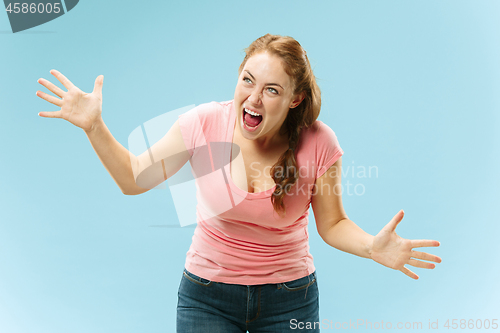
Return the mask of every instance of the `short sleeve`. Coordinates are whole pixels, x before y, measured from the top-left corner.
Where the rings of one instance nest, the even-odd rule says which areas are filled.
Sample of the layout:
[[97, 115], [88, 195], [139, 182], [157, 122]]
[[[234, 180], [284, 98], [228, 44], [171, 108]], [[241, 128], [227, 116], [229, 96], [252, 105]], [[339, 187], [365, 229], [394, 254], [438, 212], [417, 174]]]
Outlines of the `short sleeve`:
[[195, 148], [200, 147], [206, 145], [206, 141], [203, 128], [203, 114], [202, 110], [206, 107], [206, 103], [198, 106], [183, 114], [179, 115], [178, 119], [181, 132], [187, 151], [193, 156]]
[[320, 121], [317, 121], [317, 131], [315, 132], [316, 140], [316, 179], [320, 177], [342, 156], [344, 152], [341, 148], [336, 135], [332, 129], [327, 125]]

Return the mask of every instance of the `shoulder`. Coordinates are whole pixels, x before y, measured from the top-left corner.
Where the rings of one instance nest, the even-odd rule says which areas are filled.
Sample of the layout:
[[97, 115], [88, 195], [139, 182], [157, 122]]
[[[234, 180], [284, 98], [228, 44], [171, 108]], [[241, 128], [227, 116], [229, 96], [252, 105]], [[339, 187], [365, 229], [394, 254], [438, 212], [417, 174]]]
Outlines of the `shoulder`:
[[218, 102], [214, 101], [206, 103], [201, 104], [195, 107], [189, 111], [184, 114], [188, 115], [197, 115], [201, 117], [212, 117], [222, 114], [228, 114], [232, 107], [234, 101], [230, 100], [232, 101]]
[[304, 142], [313, 143], [313, 142], [317, 145], [330, 144], [334, 143], [338, 144], [338, 140], [336, 135], [332, 128], [323, 122], [318, 120], [316, 120], [313, 124], [308, 127], [303, 129], [301, 134], [301, 138]]
[[201, 113], [205, 113], [209, 114], [210, 113], [214, 113], [222, 111], [227, 111], [231, 108], [233, 104], [233, 100], [229, 100], [231, 101], [226, 101], [220, 102], [214, 101], [206, 103], [201, 104], [194, 109], [196, 109]]
[[304, 129], [301, 134], [300, 147], [299, 149], [310, 158], [314, 160], [316, 167], [316, 179], [318, 178], [332, 165], [342, 156], [344, 152], [340, 146], [339, 142], [335, 133], [327, 124], [317, 120], [310, 126]]
[[222, 122], [229, 117], [233, 105], [233, 101], [217, 102], [214, 101], [206, 103], [201, 104], [193, 108], [187, 112], [179, 116], [180, 123], [182, 123], [186, 125], [190, 124], [194, 126], [198, 125], [204, 128], [209, 127], [214, 123], [218, 123]]

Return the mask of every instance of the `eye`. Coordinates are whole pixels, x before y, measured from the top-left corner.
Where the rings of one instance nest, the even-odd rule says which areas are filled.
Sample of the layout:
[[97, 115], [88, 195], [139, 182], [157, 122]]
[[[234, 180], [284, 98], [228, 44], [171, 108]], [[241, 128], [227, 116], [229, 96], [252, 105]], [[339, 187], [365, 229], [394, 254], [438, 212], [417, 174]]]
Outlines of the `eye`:
[[268, 91], [272, 93], [272, 94], [276, 94], [277, 96], [278, 92], [276, 89], [272, 88], [268, 88]]
[[244, 77], [243, 80], [244, 81], [247, 83], [251, 83], [250, 84], [252, 83], [251, 79], [247, 78], [249, 77]]

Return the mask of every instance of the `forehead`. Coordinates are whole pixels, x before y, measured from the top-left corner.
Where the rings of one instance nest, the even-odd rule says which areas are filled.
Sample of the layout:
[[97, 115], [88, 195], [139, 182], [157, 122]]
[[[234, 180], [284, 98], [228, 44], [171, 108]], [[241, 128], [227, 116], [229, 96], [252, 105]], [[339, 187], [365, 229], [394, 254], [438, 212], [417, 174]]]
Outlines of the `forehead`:
[[270, 54], [266, 52], [262, 52], [254, 55], [249, 58], [246, 63], [243, 69], [242, 73], [246, 73], [245, 70], [250, 72], [255, 78], [255, 79], [261, 83], [277, 83], [281, 85], [285, 88], [285, 86], [291, 86], [291, 80], [290, 76], [286, 73], [283, 67], [282, 61], [279, 57]]

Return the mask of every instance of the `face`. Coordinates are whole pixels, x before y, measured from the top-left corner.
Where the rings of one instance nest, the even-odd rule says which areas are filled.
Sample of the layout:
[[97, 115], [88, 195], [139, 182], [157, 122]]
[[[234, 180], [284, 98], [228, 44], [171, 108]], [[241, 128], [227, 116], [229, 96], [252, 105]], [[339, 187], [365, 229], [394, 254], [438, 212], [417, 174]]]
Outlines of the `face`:
[[244, 138], [264, 143], [271, 143], [280, 139], [279, 131], [286, 118], [290, 108], [298, 105], [302, 99], [300, 95], [293, 94], [294, 87], [292, 80], [284, 70], [280, 58], [265, 52], [254, 55], [248, 59], [239, 76], [235, 91], [234, 100], [235, 109], [237, 120], [236, 126]]

